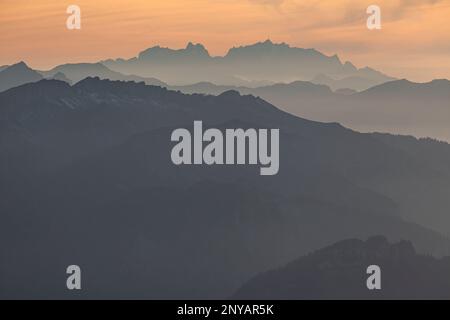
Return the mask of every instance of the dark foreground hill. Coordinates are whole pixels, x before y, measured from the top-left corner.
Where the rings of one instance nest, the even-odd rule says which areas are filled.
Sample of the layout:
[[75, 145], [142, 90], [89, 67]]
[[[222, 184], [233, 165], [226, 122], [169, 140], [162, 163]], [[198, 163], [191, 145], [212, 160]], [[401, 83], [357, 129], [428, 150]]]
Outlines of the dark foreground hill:
[[[260, 274], [249, 281], [237, 291], [233, 298], [238, 299], [450, 299], [450, 257], [438, 259], [431, 256], [417, 254], [412, 244], [406, 241], [391, 244], [383, 237], [372, 237], [366, 241], [356, 240], [345, 240], [316, 251], [291, 262], [283, 267]], [[372, 273], [367, 274], [367, 268], [372, 265], [380, 266], [381, 289], [369, 290], [366, 284], [367, 280]]]
[[[286, 263], [301, 255], [342, 239], [382, 234], [392, 240], [408, 239], [422, 252], [441, 255], [449, 253], [450, 241], [438, 233], [413, 221], [442, 221], [439, 225], [448, 226], [444, 212], [449, 200], [443, 196], [450, 189], [449, 162], [441, 156], [450, 153], [448, 145], [423, 142], [405, 144], [402, 139], [353, 132], [335, 123], [319, 123], [295, 117], [254, 96], [242, 96], [232, 90], [217, 96], [189, 95], [143, 84], [88, 78], [72, 86], [58, 80], [45, 80], [0, 92], [0, 207], [1, 297], [58, 298], [226, 298], [253, 275]], [[170, 158], [172, 129], [192, 127], [194, 120], [202, 120], [205, 128], [280, 128], [280, 170], [276, 176], [260, 176], [258, 166], [174, 166]], [[83, 269], [83, 290], [75, 295], [65, 288], [65, 267], [76, 263]], [[402, 206], [418, 207], [414, 215], [400, 215]], [[409, 197], [392, 197], [397, 189]]]

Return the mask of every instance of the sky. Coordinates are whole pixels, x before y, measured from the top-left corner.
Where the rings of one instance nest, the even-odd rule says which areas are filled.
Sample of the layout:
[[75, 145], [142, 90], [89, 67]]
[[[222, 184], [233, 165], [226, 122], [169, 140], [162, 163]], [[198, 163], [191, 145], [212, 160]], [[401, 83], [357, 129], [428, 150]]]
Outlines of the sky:
[[[255, 0], [70, 0], [0, 0], [0, 66], [24, 61], [33, 68], [43, 70], [68, 62], [94, 62], [109, 58], [132, 58], [146, 48], [156, 45], [174, 48], [184, 48], [189, 41], [203, 44], [212, 55], [224, 55], [230, 47], [250, 44], [270, 39], [274, 42], [286, 42], [292, 46], [316, 49], [328, 55], [338, 54], [342, 61], [350, 61], [359, 67], [370, 66], [392, 76], [423, 82], [438, 78], [450, 78], [450, 0]], [[367, 30], [367, 6], [377, 4], [381, 8], [382, 30]], [[78, 5], [81, 10], [81, 30], [70, 30], [65, 26], [68, 15], [65, 11], [69, 5]]]

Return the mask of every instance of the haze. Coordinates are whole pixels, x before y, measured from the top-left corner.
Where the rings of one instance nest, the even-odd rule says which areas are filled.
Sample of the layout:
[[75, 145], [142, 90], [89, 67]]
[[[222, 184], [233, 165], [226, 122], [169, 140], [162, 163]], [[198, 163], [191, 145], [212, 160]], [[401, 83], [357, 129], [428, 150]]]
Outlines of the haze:
[[[450, 26], [446, 20], [450, 15], [450, 0], [426, 0], [422, 1], [384, 0], [376, 1], [382, 10], [382, 31], [369, 31], [366, 27], [366, 8], [374, 1], [335, 0], [331, 1], [295, 0], [193, 0], [188, 2], [180, 0], [150, 1], [145, 0], [115, 1], [98, 0], [94, 2], [85, 0], [69, 1], [45, 0], [34, 1], [20, 0], [2, 0], [0, 6], [0, 65], [12, 64], [22, 59], [34, 68], [47, 69], [61, 63], [74, 62], [93, 62], [108, 58], [129, 58], [146, 48], [156, 45], [178, 48], [184, 47], [188, 41], [203, 43], [213, 55], [223, 55], [229, 47], [252, 43], [269, 38], [276, 42], [286, 42], [298, 47], [315, 48], [327, 54], [337, 53], [343, 61], [350, 60], [360, 67], [369, 65], [393, 76], [418, 81], [427, 81], [437, 78], [450, 78]], [[66, 7], [74, 3], [82, 8], [82, 30], [68, 31], [65, 25], [67, 16]]]

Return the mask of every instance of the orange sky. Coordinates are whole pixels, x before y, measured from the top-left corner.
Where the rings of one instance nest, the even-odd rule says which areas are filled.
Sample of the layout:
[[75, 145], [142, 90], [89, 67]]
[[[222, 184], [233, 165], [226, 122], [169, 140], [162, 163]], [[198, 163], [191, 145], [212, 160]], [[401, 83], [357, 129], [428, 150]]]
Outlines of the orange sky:
[[[425, 81], [435, 78], [450, 78], [450, 0], [286, 0], [108, 0], [0, 0], [0, 65], [11, 64], [24, 59], [32, 68], [46, 69], [65, 62], [92, 62], [107, 58], [132, 57], [145, 48], [155, 45], [182, 48], [189, 41], [203, 43], [212, 55], [223, 55], [229, 47], [257, 42], [269, 38], [275, 42], [286, 42], [293, 46], [315, 48], [327, 54], [337, 53], [343, 61], [350, 60], [360, 67], [368, 65], [392, 75], [418, 81]], [[382, 10], [382, 31], [369, 31], [366, 27], [366, 7], [371, 4], [378, 4]], [[71, 4], [78, 5], [82, 11], [81, 30], [67, 30], [66, 25], [66, 7]]]

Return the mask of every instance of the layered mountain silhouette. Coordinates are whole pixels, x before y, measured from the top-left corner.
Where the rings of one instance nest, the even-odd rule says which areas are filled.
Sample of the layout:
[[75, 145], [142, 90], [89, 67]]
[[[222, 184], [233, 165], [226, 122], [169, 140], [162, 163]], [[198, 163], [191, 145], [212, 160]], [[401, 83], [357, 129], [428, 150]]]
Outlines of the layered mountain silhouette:
[[186, 86], [171, 86], [172, 89], [188, 93], [219, 94], [224, 91], [232, 89], [244, 94], [252, 94], [260, 97], [290, 113], [313, 120], [327, 122], [338, 122], [353, 129], [364, 132], [386, 132], [397, 134], [413, 135], [417, 137], [430, 137], [450, 142], [450, 129], [448, 125], [450, 118], [450, 110], [447, 105], [450, 100], [450, 81], [443, 79], [424, 83], [416, 83], [405, 80], [390, 81], [358, 93], [347, 90], [334, 92], [326, 85], [316, 85], [309, 82], [298, 81], [285, 84], [277, 84], [255, 88], [231, 86], [220, 86], [204, 82]]
[[[352, 239], [342, 241], [311, 253], [293, 261], [285, 266], [257, 275], [238, 290], [232, 298], [239, 299], [368, 299], [450, 299], [450, 280], [448, 276], [450, 269], [450, 258], [437, 259], [431, 256], [417, 254], [412, 244], [406, 241], [390, 244], [385, 237], [371, 237], [366, 241]], [[366, 279], [371, 275], [366, 273], [367, 267], [375, 264], [381, 268], [381, 290], [369, 290], [366, 285]]]
[[341, 89], [351, 89], [355, 91], [362, 91], [383, 83], [394, 80], [394, 78], [389, 78], [382, 74], [366, 67], [366, 71], [370, 72], [371, 76], [366, 77], [360, 76], [350, 76], [338, 79], [335, 79], [329, 76], [322, 74], [318, 75], [309, 81], [313, 83], [326, 85], [334, 91]]
[[128, 59], [107, 60], [100, 63], [65, 64], [48, 71], [35, 72], [27, 67], [25, 72], [30, 76], [22, 76], [16, 73], [25, 68], [13, 68], [0, 79], [0, 90], [5, 90], [15, 86], [41, 79], [39, 73], [46, 78], [54, 78], [71, 83], [75, 83], [87, 77], [97, 76], [102, 79], [133, 81], [165, 87], [187, 93], [200, 93], [217, 95], [229, 90], [235, 90], [243, 94], [250, 94], [260, 97], [290, 113], [312, 120], [326, 122], [337, 122], [355, 130], [366, 132], [384, 132], [422, 137], [429, 137], [450, 142], [448, 123], [450, 115], [447, 106], [450, 88], [448, 80], [435, 80], [428, 83], [414, 83], [407, 80], [396, 80], [368, 67], [358, 69], [350, 62], [341, 63], [337, 56], [327, 56], [314, 49], [295, 48], [283, 43], [278, 44], [267, 41], [231, 49], [224, 57], [212, 57], [202, 45], [190, 43], [183, 49], [175, 50], [156, 46], [143, 51], [136, 58]]
[[5, 66], [0, 69], [0, 91], [3, 91], [26, 83], [35, 82], [43, 79], [42, 75], [30, 68], [23, 62], [18, 63], [10, 66]]
[[325, 85], [319, 85], [304, 81], [297, 81], [289, 83], [279, 83], [253, 88], [242, 86], [231, 86], [217, 85], [207, 82], [202, 82], [185, 86], [169, 86], [170, 89], [174, 90], [178, 90], [184, 93], [190, 93], [188, 94], [198, 93], [218, 95], [226, 91], [233, 90], [245, 95], [249, 94], [274, 100], [278, 97], [278, 99], [282, 99], [283, 97], [310, 98], [327, 98], [335, 96], [329, 87]]
[[381, 98], [389, 98], [394, 97], [398, 99], [401, 95], [407, 96], [411, 96], [416, 99], [427, 100], [431, 98], [446, 100], [450, 98], [450, 94], [449, 90], [450, 85], [450, 81], [446, 79], [437, 79], [427, 83], [416, 83], [403, 79], [404, 80], [391, 81], [371, 88], [359, 94], [360, 96]]
[[54, 79], [64, 81], [70, 84], [77, 82], [89, 76], [97, 76], [101, 78], [106, 78], [114, 80], [125, 80], [140, 82], [146, 82], [147, 84], [158, 85], [167, 85], [155, 79], [149, 78], [148, 79], [135, 76], [126, 76], [110, 70], [104, 66], [98, 63], [86, 63], [62, 65], [48, 71], [40, 71], [32, 69], [25, 62], [20, 62], [10, 66], [4, 66], [0, 67], [0, 92], [15, 87], [28, 83], [36, 82], [45, 78], [48, 79]]
[[72, 84], [72, 81], [69, 79], [67, 77], [64, 73], [60, 72], [58, 72], [56, 73], [49, 78], [51, 79], [67, 82], [68, 84]]
[[128, 81], [143, 82], [149, 85], [167, 86], [165, 83], [157, 79], [150, 77], [141, 77], [133, 75], [125, 75], [111, 70], [102, 64], [100, 63], [76, 63], [74, 64], [68, 64], [60, 65], [48, 71], [40, 71], [44, 76], [52, 78], [59, 74], [64, 74], [71, 82], [75, 83], [80, 81], [88, 77], [99, 77], [100, 79], [104, 79]]
[[[61, 270], [74, 263], [83, 267], [83, 284], [90, 289], [79, 293], [82, 298], [221, 298], [229, 296], [254, 275], [287, 263], [302, 255], [345, 238], [363, 238], [380, 233], [392, 241], [409, 239], [421, 254], [448, 255], [450, 242], [443, 234], [448, 234], [450, 223], [446, 209], [450, 204], [450, 148], [448, 144], [399, 136], [357, 133], [334, 123], [321, 123], [303, 119], [284, 112], [258, 97], [227, 91], [217, 96], [183, 93], [141, 83], [86, 78], [72, 86], [63, 81], [45, 80], [20, 86], [0, 93], [0, 204], [1, 217], [0, 234], [2, 288], [0, 298], [54, 298], [71, 297], [63, 285], [66, 275]], [[171, 132], [176, 128], [192, 128], [193, 120], [202, 120], [205, 128], [280, 128], [280, 170], [278, 175], [262, 177], [257, 166], [174, 166], [171, 161]], [[329, 88], [305, 83], [315, 87], [333, 94]]]
[[[157, 46], [142, 51], [137, 57], [127, 60], [122, 59], [101, 61], [102, 63], [111, 69], [126, 74], [134, 74], [145, 77], [152, 76], [172, 85], [182, 85], [205, 81], [228, 85], [247, 85], [252, 81], [289, 82], [300, 80], [309, 80], [321, 74], [338, 79], [345, 78], [340, 81], [336, 81], [333, 86], [337, 88], [366, 89], [371, 85], [379, 84], [394, 79], [369, 68], [363, 68], [359, 69], [349, 62], [342, 63], [336, 55], [328, 56], [314, 49], [307, 49], [292, 47], [285, 43], [277, 44], [268, 40], [250, 45], [231, 48], [224, 57], [212, 57], [203, 45], [190, 43], [183, 49], [176, 50]], [[350, 77], [357, 77], [363, 81], [356, 81]]]

